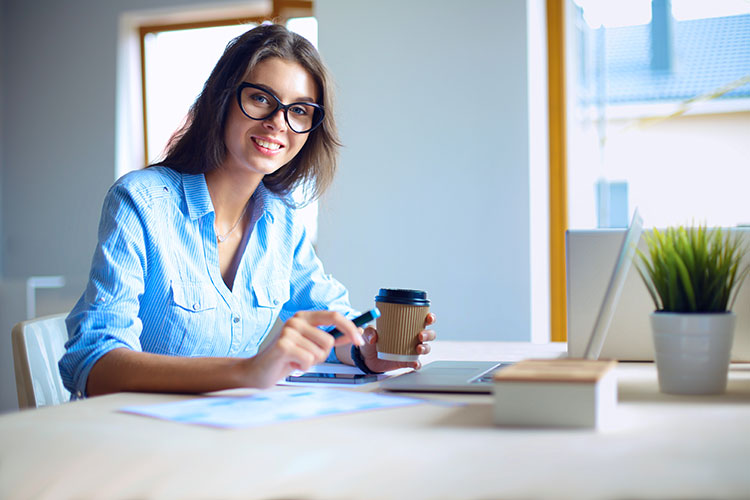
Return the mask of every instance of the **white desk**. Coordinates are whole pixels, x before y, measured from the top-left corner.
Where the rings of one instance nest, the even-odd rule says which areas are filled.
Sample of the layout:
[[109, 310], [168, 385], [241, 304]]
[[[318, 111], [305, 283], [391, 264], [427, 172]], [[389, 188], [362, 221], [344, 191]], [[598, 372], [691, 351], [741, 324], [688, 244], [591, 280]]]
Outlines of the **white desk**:
[[[583, 430], [529, 430], [493, 427], [490, 395], [436, 395], [429, 398], [465, 402], [464, 406], [425, 405], [336, 416], [248, 429], [223, 430], [163, 421], [116, 412], [123, 406], [178, 400], [193, 396], [149, 394], [118, 394], [0, 417], [0, 498], [291, 498], [320, 499], [449, 498], [750, 498], [750, 364], [732, 365], [728, 392], [721, 396], [697, 397], [666, 396], [659, 393], [653, 364], [619, 364], [618, 370], [620, 398], [617, 422], [599, 432]], [[517, 350], [518, 344], [436, 342], [431, 359], [487, 359]], [[541, 345], [541, 351], [559, 350]]]

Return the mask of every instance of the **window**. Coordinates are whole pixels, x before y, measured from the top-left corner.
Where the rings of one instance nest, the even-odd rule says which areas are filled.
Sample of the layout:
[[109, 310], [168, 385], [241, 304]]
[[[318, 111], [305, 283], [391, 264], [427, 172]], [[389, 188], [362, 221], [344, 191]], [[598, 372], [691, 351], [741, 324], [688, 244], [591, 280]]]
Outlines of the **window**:
[[747, 162], [750, 152], [750, 66], [750, 3], [746, 0], [723, 0], [717, 3], [698, 0], [547, 0], [549, 69], [550, 157], [550, 268], [552, 340], [566, 339], [565, 268], [564, 232], [568, 228], [614, 227], [623, 225], [635, 206], [639, 207], [648, 226], [661, 227], [672, 224], [696, 222], [728, 226], [750, 222], [750, 206], [745, 200], [749, 183]]
[[750, 3], [746, 1], [704, 2], [685, 0], [639, 0], [625, 3], [617, 0], [572, 0], [568, 9], [568, 39], [571, 43], [568, 61], [568, 193], [569, 227], [624, 227], [633, 208], [638, 205], [649, 227], [696, 222], [727, 226], [750, 223], [750, 206], [747, 201], [750, 172], [746, 159], [750, 156], [750, 48]]
[[143, 40], [145, 68], [145, 94], [146, 153], [147, 163], [153, 163], [161, 156], [170, 137], [183, 123], [188, 109], [200, 92], [205, 81], [221, 55], [228, 41], [250, 29], [256, 24], [234, 25], [160, 31], [146, 33]]

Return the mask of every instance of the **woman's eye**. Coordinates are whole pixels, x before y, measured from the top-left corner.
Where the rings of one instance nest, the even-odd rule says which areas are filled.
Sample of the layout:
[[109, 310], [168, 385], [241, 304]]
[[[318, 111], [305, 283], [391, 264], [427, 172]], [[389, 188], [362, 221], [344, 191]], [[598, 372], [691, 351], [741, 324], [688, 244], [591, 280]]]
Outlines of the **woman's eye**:
[[251, 99], [254, 103], [259, 104], [269, 104], [270, 100], [266, 95], [262, 94], [253, 94], [255, 95], [251, 95]]
[[290, 106], [289, 111], [295, 114], [300, 115], [307, 115], [309, 112], [307, 108], [308, 107], [296, 105], [298, 106]]

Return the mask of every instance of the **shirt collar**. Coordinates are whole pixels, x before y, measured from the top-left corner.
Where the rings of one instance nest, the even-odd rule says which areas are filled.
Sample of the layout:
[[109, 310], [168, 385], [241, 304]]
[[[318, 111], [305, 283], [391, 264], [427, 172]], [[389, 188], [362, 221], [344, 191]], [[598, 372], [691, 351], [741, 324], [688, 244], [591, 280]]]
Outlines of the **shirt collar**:
[[275, 198], [271, 192], [266, 188], [263, 182], [261, 182], [256, 189], [253, 195], [255, 203], [255, 210], [258, 214], [258, 218], [267, 215], [273, 224], [274, 218], [274, 202]]
[[204, 174], [184, 174], [183, 172], [182, 177], [183, 186], [189, 217], [194, 220], [198, 219], [209, 213], [214, 211], [214, 209], [207, 186]]
[[[215, 211], [206, 183], [204, 174], [182, 174], [184, 192], [189, 216], [193, 220], [201, 218], [207, 214]], [[274, 209], [276, 198], [261, 181], [253, 195], [255, 198], [255, 209], [260, 217], [267, 215], [272, 223], [274, 220]]]

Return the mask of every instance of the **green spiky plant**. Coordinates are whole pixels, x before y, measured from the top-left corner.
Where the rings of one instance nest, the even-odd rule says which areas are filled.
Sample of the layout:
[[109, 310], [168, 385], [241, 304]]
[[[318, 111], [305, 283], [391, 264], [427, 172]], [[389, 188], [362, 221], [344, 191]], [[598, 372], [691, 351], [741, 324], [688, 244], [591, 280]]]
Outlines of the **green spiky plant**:
[[649, 257], [637, 249], [638, 270], [654, 302], [657, 312], [714, 313], [731, 311], [738, 292], [750, 269], [746, 264], [743, 268], [741, 262], [747, 251], [739, 234], [732, 234], [719, 228], [709, 231], [705, 226], [689, 227], [677, 226], [661, 231], [654, 229], [652, 235], [645, 234]]

